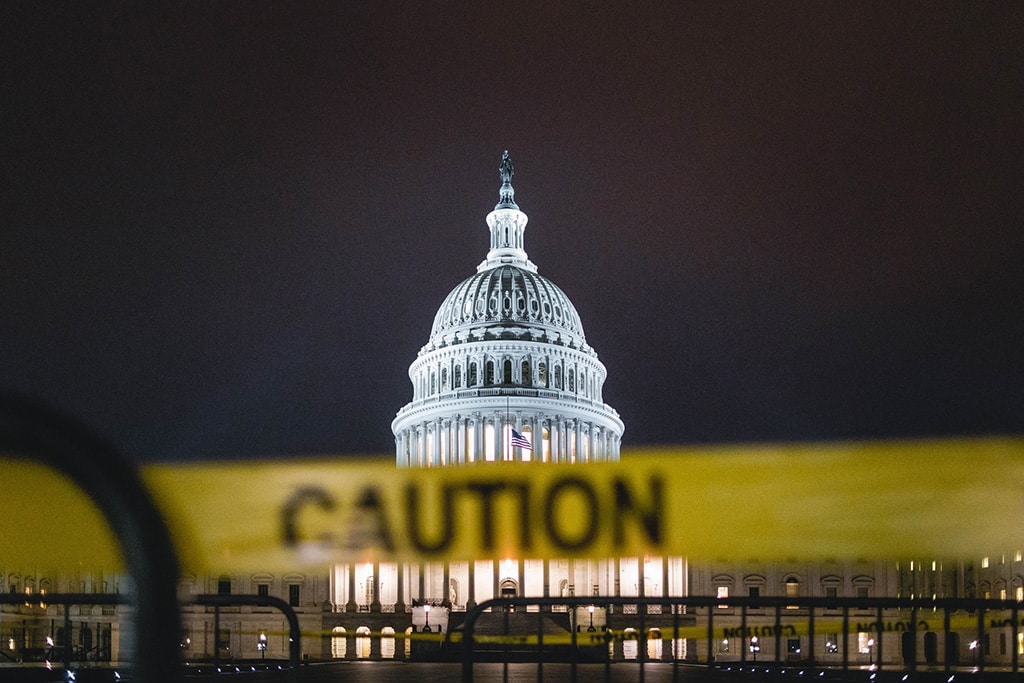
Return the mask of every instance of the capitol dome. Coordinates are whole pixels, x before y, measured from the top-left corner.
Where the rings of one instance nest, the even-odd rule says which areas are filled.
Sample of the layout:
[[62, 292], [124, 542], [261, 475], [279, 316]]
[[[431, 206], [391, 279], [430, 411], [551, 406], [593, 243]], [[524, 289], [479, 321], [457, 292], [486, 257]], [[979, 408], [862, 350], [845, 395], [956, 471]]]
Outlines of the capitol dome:
[[584, 332], [576, 309], [564, 292], [551, 281], [535, 272], [513, 265], [501, 265], [486, 269], [464, 280], [446, 297], [435, 317], [428, 346], [434, 348], [475, 338], [507, 339], [534, 338], [575, 347], [585, 344]]
[[579, 314], [565, 293], [546, 277], [540, 275], [524, 249], [524, 234], [528, 219], [515, 202], [511, 180], [514, 169], [506, 151], [499, 169], [502, 181], [498, 204], [486, 218], [490, 233], [490, 249], [475, 273], [462, 281], [446, 297], [435, 315], [429, 338], [409, 368], [414, 399], [399, 411], [391, 426], [396, 438], [397, 463], [401, 466], [433, 466], [502, 461], [583, 462], [617, 460], [623, 425], [616, 411], [603, 402], [602, 393], [607, 370], [587, 343]]

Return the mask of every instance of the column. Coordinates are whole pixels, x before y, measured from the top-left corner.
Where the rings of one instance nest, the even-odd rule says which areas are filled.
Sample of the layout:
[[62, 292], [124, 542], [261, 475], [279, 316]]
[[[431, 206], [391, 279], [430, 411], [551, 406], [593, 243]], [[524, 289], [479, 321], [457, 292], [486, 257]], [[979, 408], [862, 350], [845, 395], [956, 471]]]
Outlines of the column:
[[469, 560], [468, 583], [468, 594], [466, 604], [467, 610], [471, 609], [477, 604], [475, 600], [476, 584], [476, 560]]
[[493, 559], [493, 580], [492, 597], [496, 598], [500, 596], [501, 559]]
[[472, 457], [475, 462], [483, 459], [483, 430], [483, 423], [480, 412], [473, 412], [474, 428], [474, 436], [473, 453]]
[[354, 598], [355, 596], [355, 566], [349, 563], [346, 567], [348, 574], [347, 578], [348, 590], [348, 598], [345, 607], [345, 612], [355, 612], [357, 608]]
[[426, 457], [427, 422], [423, 422], [417, 429], [418, 435], [417, 442], [418, 440], [418, 458], [420, 466], [426, 466], [429, 464]]
[[578, 463], [583, 461], [584, 452], [583, 443], [583, 434], [582, 421], [578, 417], [575, 421], [575, 456], [574, 461]]
[[[545, 559], [542, 563], [543, 565], [543, 597], [547, 598], [550, 597], [550, 560]], [[551, 607], [549, 604], [542, 607], [542, 611], [551, 612]]]
[[450, 571], [450, 565], [448, 561], [443, 562], [442, 581], [442, 604], [451, 607], [450, 598], [450, 588], [451, 584]]
[[550, 419], [551, 462], [556, 463], [560, 462], [561, 451], [560, 446], [560, 417], [557, 416]]
[[455, 415], [455, 431], [456, 449], [455, 447], [454, 459], [456, 463], [463, 464], [466, 462], [465, 455], [465, 419], [460, 415]]
[[405, 591], [404, 587], [405, 571], [405, 564], [400, 562], [397, 565], [397, 601], [395, 607], [396, 614], [403, 614], [405, 611]]
[[500, 462], [504, 461], [505, 454], [504, 441], [504, 432], [505, 426], [502, 414], [496, 411], [494, 415], [495, 425], [495, 460]]
[[432, 464], [438, 467], [441, 463], [441, 435], [442, 423], [441, 418], [435, 418], [434, 423], [433, 450]]
[[523, 558], [519, 558], [517, 562], [517, 596], [525, 596], [525, 561]]
[[370, 611], [377, 613], [381, 612], [380, 591], [381, 584], [380, 575], [380, 567], [378, 561], [374, 561], [372, 566], [373, 578], [372, 576], [373, 583], [372, 588], [373, 594], [373, 598], [370, 605]]

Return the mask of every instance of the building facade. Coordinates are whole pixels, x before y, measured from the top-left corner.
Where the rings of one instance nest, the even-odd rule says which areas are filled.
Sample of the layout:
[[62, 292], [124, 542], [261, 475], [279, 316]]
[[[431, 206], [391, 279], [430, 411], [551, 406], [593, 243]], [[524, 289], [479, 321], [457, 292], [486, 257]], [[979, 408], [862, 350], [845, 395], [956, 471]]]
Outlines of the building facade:
[[[491, 598], [594, 596], [621, 598], [619, 611], [589, 615], [595, 625], [626, 631], [637, 626], [637, 607], [628, 598], [710, 596], [724, 599], [770, 597], [975, 597], [1024, 601], [1024, 561], [1020, 552], [959, 562], [822, 561], [769, 564], [752, 560], [691, 563], [684, 557], [612, 557], [603, 559], [504, 557], [421, 564], [388, 562], [341, 564], [312, 571], [225, 576], [183, 576], [179, 588], [184, 632], [180, 638], [185, 660], [284, 658], [289, 649], [286, 621], [277, 610], [248, 606], [213, 608], [193, 604], [199, 594], [275, 596], [287, 602], [297, 613], [303, 633], [302, 656], [311, 659], [396, 658], [410, 654], [406, 633], [448, 631], [458, 625], [467, 610]], [[589, 463], [619, 460], [624, 426], [617, 412], [603, 400], [607, 370], [587, 340], [577, 310], [565, 293], [538, 270], [525, 251], [526, 214], [516, 205], [512, 183], [514, 169], [506, 151], [499, 168], [499, 202], [486, 218], [490, 246], [477, 270], [455, 286], [437, 309], [429, 336], [409, 368], [413, 397], [392, 420], [397, 468], [486, 467], [492, 463], [567, 463], [584, 468]], [[28, 595], [24, 604], [3, 605], [0, 611], [0, 665], [25, 653], [67, 643], [97, 662], [124, 659], [123, 608], [73, 606], [71, 633], [64, 633], [60, 611], [42, 599], [46, 592], [95, 593], [118, 592], [120, 576], [47, 577], [0, 564], [0, 591]], [[818, 661], [871, 661], [876, 636], [881, 640], [887, 663], [899, 663], [906, 635], [898, 631], [873, 635], [869, 627], [852, 630], [840, 644], [837, 630], [819, 631], [812, 645], [805, 634], [778, 635], [771, 631], [777, 617], [769, 610], [741, 609], [726, 604], [687, 612], [698, 624], [712, 617], [728, 634], [718, 639], [687, 638], [663, 649], [659, 632], [673, 621], [653, 605], [644, 622], [652, 635], [645, 648], [649, 657], [728, 661], [754, 656], [751, 633], [774, 633], [758, 646], [797, 662], [812, 646]], [[980, 645], [991, 660], [1008, 662], [1013, 653], [1024, 654], [1024, 640], [1008, 625], [993, 628]], [[549, 613], [552, 628], [571, 629], [572, 616], [554, 606]], [[922, 632], [919, 654], [951, 651]], [[615, 657], [636, 657], [639, 644], [618, 642]], [[952, 645], [958, 657], [970, 657], [966, 642]], [[896, 624], [904, 617], [894, 610], [882, 616]], [[875, 612], [863, 614], [865, 625], [878, 618]]]

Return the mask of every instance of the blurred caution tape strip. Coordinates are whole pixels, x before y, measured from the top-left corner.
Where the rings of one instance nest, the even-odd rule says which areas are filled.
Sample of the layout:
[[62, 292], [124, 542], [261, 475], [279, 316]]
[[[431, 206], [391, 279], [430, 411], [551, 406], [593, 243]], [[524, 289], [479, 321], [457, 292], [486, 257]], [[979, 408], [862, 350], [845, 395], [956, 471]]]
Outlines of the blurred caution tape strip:
[[[681, 616], [679, 625], [663, 622], [657, 625], [647, 625], [646, 638], [668, 640], [685, 638], [694, 639], [768, 638], [806, 636], [812, 634], [810, 621], [805, 612], [799, 617], [787, 614], [778, 624], [764, 622], [774, 618], [770, 615], [750, 615], [747, 626], [714, 624], [709, 631], [706, 616]], [[481, 644], [568, 645], [575, 643], [583, 646], [603, 644], [612, 640], [628, 640], [643, 639], [636, 628], [612, 629], [605, 628], [603, 614], [591, 631], [584, 616], [574, 640], [572, 630], [555, 633], [517, 632], [505, 634], [475, 633], [474, 641]], [[912, 623], [909, 619], [888, 618], [880, 622], [871, 615], [850, 616], [846, 626], [852, 638], [858, 633], [943, 632], [946, 626], [941, 613], [922, 613]], [[391, 638], [407, 640], [460, 643], [465, 638], [462, 628], [446, 632], [435, 626], [433, 631], [373, 631], [340, 633], [332, 630], [310, 630], [302, 632], [302, 638], [315, 639], [344, 637]], [[818, 614], [814, 621], [814, 633], [841, 635], [845, 629], [842, 618]], [[977, 615], [965, 613], [953, 613], [949, 621], [949, 629], [954, 632], [976, 633], [978, 626]], [[254, 629], [240, 633], [255, 640], [258, 634], [287, 638], [290, 634], [288, 630]], [[985, 625], [993, 629], [1011, 627], [1014, 622], [1003, 618], [986, 618]]]
[[[588, 464], [488, 463], [426, 468], [397, 468], [388, 461], [365, 461], [345, 457], [146, 465], [141, 473], [170, 528], [186, 571], [272, 570], [350, 562], [681, 555], [694, 559], [869, 559], [977, 557], [1024, 548], [1024, 438], [981, 438], [914, 441], [645, 449], [622, 453], [621, 462]], [[33, 462], [0, 457], [4, 530], [0, 543], [0, 557], [11, 566], [28, 567], [56, 563], [59, 568], [120, 566], [116, 545], [91, 503], [69, 482]]]

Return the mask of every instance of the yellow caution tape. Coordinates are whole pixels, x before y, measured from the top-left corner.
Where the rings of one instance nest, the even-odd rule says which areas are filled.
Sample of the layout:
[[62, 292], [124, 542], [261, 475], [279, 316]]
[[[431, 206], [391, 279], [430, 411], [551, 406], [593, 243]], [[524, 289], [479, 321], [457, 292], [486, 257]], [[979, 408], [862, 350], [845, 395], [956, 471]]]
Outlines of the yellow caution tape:
[[[439, 468], [396, 468], [389, 463], [336, 458], [145, 466], [142, 474], [170, 527], [188, 571], [269, 570], [377, 560], [429, 561], [519, 557], [540, 558], [683, 555], [695, 560], [708, 559], [940, 558], [977, 557], [1024, 548], [1024, 439], [988, 438], [903, 442], [652, 449], [623, 453], [621, 462], [578, 465], [487, 463]], [[74, 494], [54, 476], [27, 462], [0, 460], [0, 476], [4, 480], [3, 515], [8, 527], [0, 541], [0, 557], [22, 567], [55, 562], [96, 567], [118, 563], [115, 547], [89, 502]]]
[[[695, 623], [685, 623], [695, 615], [680, 616], [683, 623], [676, 627], [664, 624], [646, 627], [646, 635], [640, 634], [636, 628], [618, 629], [597, 628], [591, 632], [584, 627], [574, 635], [570, 632], [548, 633], [540, 637], [536, 633], [474, 634], [474, 642], [481, 644], [514, 645], [570, 645], [574, 642], [581, 646], [599, 645], [615, 640], [650, 639], [689, 639], [706, 640], [709, 636], [706, 615], [697, 615]], [[777, 627], [771, 610], [759, 615], [748, 615], [748, 622], [745, 628], [733, 623], [726, 625], [713, 625], [710, 635], [713, 640], [810, 636], [810, 620], [805, 613], [799, 617], [784, 614]], [[942, 632], [945, 627], [942, 612], [929, 612], [918, 616], [912, 623], [907, 616], [883, 618], [881, 625], [873, 615], [850, 615], [847, 626], [850, 637], [858, 633]], [[434, 642], [461, 643], [464, 636], [462, 629], [448, 632], [397, 631], [393, 632], [374, 631], [338, 633], [332, 630], [308, 630], [302, 632], [302, 638], [318, 641], [325, 638], [353, 637], [388, 638]], [[822, 616], [819, 611], [814, 622], [814, 634], [821, 636], [832, 634], [841, 637], [843, 630], [843, 619], [833, 616]], [[954, 632], [976, 633], [978, 624], [976, 615], [956, 613], [950, 615], [949, 629]], [[257, 635], [288, 637], [290, 633], [285, 630], [250, 629], [239, 632], [255, 642]], [[1012, 622], [1001, 617], [991, 616], [985, 619], [985, 626], [994, 629], [1012, 626]]]

